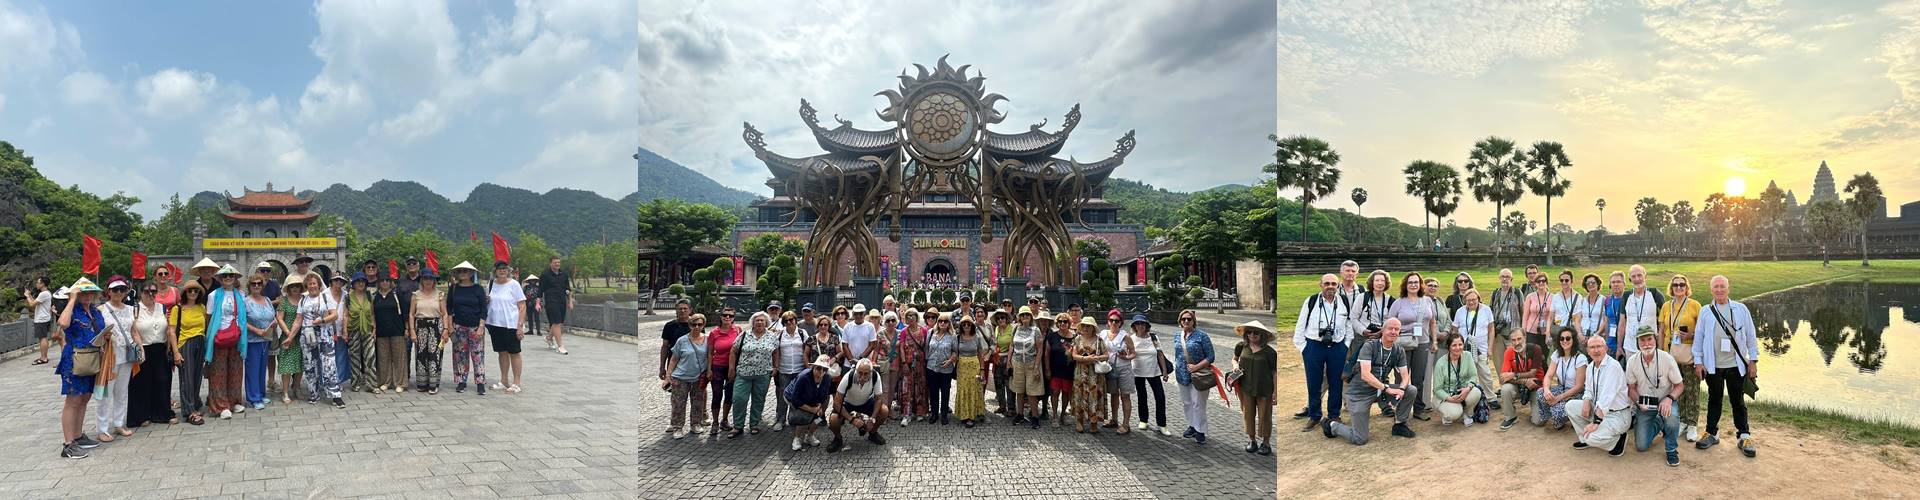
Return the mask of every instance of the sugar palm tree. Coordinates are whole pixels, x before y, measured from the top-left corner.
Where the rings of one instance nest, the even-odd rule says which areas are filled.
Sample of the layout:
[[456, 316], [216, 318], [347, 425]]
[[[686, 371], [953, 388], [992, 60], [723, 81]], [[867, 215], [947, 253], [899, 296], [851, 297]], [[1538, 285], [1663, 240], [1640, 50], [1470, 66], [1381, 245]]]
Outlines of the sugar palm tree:
[[1871, 220], [1884, 215], [1884, 195], [1876, 178], [1870, 173], [1861, 173], [1854, 176], [1846, 185], [1845, 192], [1854, 196], [1846, 203], [1858, 220], [1862, 254], [1862, 267], [1870, 267], [1867, 245], [1867, 226]]
[[1355, 232], [1354, 237], [1358, 244], [1362, 238], [1364, 229], [1366, 228], [1367, 222], [1363, 215], [1362, 208], [1364, 204], [1368, 199], [1368, 193], [1364, 188], [1356, 187], [1350, 191], [1350, 197], [1356, 206], [1356, 214], [1360, 219], [1360, 223]]
[[1601, 221], [1600, 226], [1604, 229], [1604, 210], [1608, 204], [1604, 198], [1597, 198], [1595, 204], [1596, 207], [1600, 213], [1600, 217]]
[[1461, 191], [1459, 173], [1454, 167], [1437, 162], [1421, 160], [1410, 163], [1403, 171], [1407, 181], [1406, 193], [1422, 200], [1423, 210], [1423, 227], [1426, 231], [1426, 237], [1422, 244], [1430, 249], [1433, 241], [1431, 226], [1428, 219], [1437, 214], [1442, 217], [1458, 208]]
[[1324, 198], [1335, 190], [1340, 178], [1341, 172], [1336, 166], [1340, 160], [1339, 154], [1325, 141], [1314, 137], [1300, 136], [1281, 138], [1271, 134], [1268, 139], [1276, 143], [1275, 162], [1267, 166], [1266, 170], [1275, 174], [1281, 189], [1296, 187], [1301, 189], [1301, 212], [1300, 241], [1307, 241], [1310, 206], [1313, 201]]
[[1535, 195], [1545, 198], [1546, 206], [1545, 225], [1546, 229], [1547, 264], [1552, 266], [1554, 246], [1551, 213], [1551, 201], [1554, 197], [1564, 196], [1572, 181], [1564, 178], [1562, 170], [1572, 166], [1562, 144], [1550, 141], [1541, 141], [1534, 144], [1527, 156], [1528, 169], [1533, 171], [1536, 175], [1525, 180], [1530, 192]]
[[[1481, 202], [1493, 202], [1496, 206], [1496, 214], [1501, 213], [1506, 205], [1515, 203], [1525, 193], [1522, 184], [1526, 177], [1525, 153], [1519, 150], [1511, 140], [1498, 137], [1489, 137], [1476, 143], [1470, 151], [1467, 164], [1468, 182], [1475, 200]], [[1496, 264], [1500, 252], [1496, 249]]]

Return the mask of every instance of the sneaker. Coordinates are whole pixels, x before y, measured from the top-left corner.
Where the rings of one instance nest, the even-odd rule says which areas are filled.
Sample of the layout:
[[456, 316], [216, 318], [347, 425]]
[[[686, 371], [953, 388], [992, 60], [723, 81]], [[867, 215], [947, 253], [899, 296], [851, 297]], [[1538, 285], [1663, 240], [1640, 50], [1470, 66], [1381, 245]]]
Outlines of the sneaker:
[[827, 448], [827, 452], [831, 453], [835, 453], [845, 448], [843, 440], [836, 436], [830, 443]]
[[1757, 454], [1757, 450], [1750, 435], [1743, 435], [1737, 440], [1738, 447], [1746, 458], [1754, 458]]
[[[1040, 420], [1036, 419], [1029, 419], [1029, 424], [1032, 429], [1039, 429], [1041, 425]], [[1162, 429], [1162, 434], [1166, 433], [1164, 429]]]
[[1499, 426], [1499, 430], [1504, 431], [1508, 430], [1515, 425], [1517, 421], [1517, 417], [1505, 419]]
[[65, 443], [62, 448], [61, 457], [72, 459], [81, 459], [88, 458], [90, 454], [87, 449], [81, 446], [77, 443]]
[[1333, 422], [1337, 421], [1337, 419], [1326, 419], [1321, 424], [1321, 429], [1324, 437], [1329, 438], [1334, 438], [1338, 435], [1332, 430], [1331, 426]]
[[89, 436], [83, 434], [72, 443], [82, 449], [91, 449], [100, 446], [100, 442]]
[[691, 432], [685, 433], [681, 432], [678, 430], [674, 430], [669, 432], [672, 436], [672, 439], [679, 440], [684, 438], [688, 434]]
[[464, 382], [459, 382], [456, 387], [456, 393], [464, 393], [468, 385], [468, 384]]
[[1497, 401], [1488, 401], [1489, 409], [1497, 411], [1501, 409], [1501, 404]]
[[1193, 427], [1189, 426], [1183, 434], [1182, 438], [1191, 439], [1198, 433]]
[[782, 422], [775, 422], [771, 427], [773, 431], [780, 431], [784, 429], [784, 426]]
[[1475, 422], [1473, 417], [1469, 416], [1463, 419], [1463, 427], [1467, 427], [1469, 428], [1473, 426]]
[[1585, 450], [1591, 448], [1588, 444], [1583, 441], [1575, 441], [1572, 445], [1573, 450]]
[[1396, 423], [1393, 428], [1392, 433], [1393, 435], [1407, 438], [1416, 438], [1416, 433], [1405, 424], [1400, 424]]
[[1696, 441], [1696, 448], [1700, 450], [1705, 450], [1715, 445], [1719, 442], [1716, 435], [1708, 434]]
[[346, 408], [346, 404], [344, 402], [342, 398], [332, 398], [332, 403], [336, 409], [342, 409]]
[[259, 402], [254, 404], [254, 408], [257, 409], [263, 409], [266, 407], [266, 403], [262, 402]]
[[1270, 456], [1272, 453], [1272, 448], [1270, 442], [1266, 442], [1261, 444], [1258, 451], [1258, 454], [1264, 456]]
[[1248, 444], [1246, 445], [1245, 450], [1248, 453], [1256, 453], [1259, 449], [1257, 441], [1249, 440]]
[[1195, 436], [1196, 443], [1204, 445], [1206, 442], [1206, 435], [1203, 433], [1199, 433], [1197, 432]]
[[1163, 436], [1170, 436], [1171, 434], [1164, 425], [1158, 427], [1157, 425], [1159, 434]]
[[1609, 457], [1621, 457], [1624, 453], [1626, 443], [1626, 439], [1624, 436], [1617, 439], [1615, 444], [1608, 452]]
[[910, 419], [907, 417], [902, 417], [900, 424], [903, 427], [907, 427], [909, 423]]
[[1293, 419], [1304, 419], [1310, 417], [1309, 408], [1303, 407], [1299, 412], [1293, 415]]
[[806, 438], [806, 444], [809, 446], [818, 446], [822, 443], [815, 435], [809, 434]]
[[234, 413], [231, 409], [227, 410], [222, 410], [220, 417], [222, 419], [231, 419]]
[[867, 440], [871, 443], [877, 445], [882, 445], [886, 444], [886, 439], [876, 432], [875, 433], [871, 433], [867, 436]]
[[560, 354], [564, 355], [568, 355], [569, 351], [564, 348], [560, 348], [556, 351]]
[[1666, 464], [1670, 467], [1678, 467], [1680, 463], [1678, 451], [1666, 452]]
[[1693, 425], [1685, 425], [1684, 435], [1686, 440], [1689, 442], [1696, 442], [1699, 438], [1699, 430], [1697, 426]]
[[[484, 396], [487, 391], [487, 386], [476, 386], [476, 391], [477, 395]], [[495, 388], [499, 388], [497, 384], [495, 384]]]
[[1413, 413], [1412, 418], [1423, 421], [1430, 421], [1431, 417], [1428, 410], [1424, 409], [1416, 409]]
[[800, 438], [796, 437], [797, 438], [793, 438], [791, 445], [791, 450], [797, 452], [803, 448], [802, 441]]
[[244, 413], [247, 408], [243, 405], [237, 404], [232, 407], [232, 411], [236, 413]]
[[1137, 429], [1143, 431], [1149, 430], [1150, 425], [1145, 422], [1139, 422], [1136, 426]]

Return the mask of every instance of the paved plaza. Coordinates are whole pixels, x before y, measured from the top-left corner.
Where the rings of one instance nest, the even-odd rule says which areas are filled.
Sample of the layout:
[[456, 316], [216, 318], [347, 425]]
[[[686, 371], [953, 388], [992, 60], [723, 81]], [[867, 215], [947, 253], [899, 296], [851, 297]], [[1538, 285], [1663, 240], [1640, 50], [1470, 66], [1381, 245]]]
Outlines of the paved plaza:
[[[1073, 433], [1072, 428], [1014, 426], [998, 416], [989, 416], [990, 424], [967, 430], [956, 421], [946, 426], [916, 423], [902, 429], [896, 420], [884, 427], [885, 445], [876, 447], [858, 436], [850, 426], [844, 429], [849, 449], [830, 454], [824, 450], [832, 435], [823, 429], [819, 435], [823, 445], [792, 452], [790, 431], [729, 438], [702, 434], [674, 440], [666, 433], [671, 409], [667, 393], [658, 389], [657, 374], [660, 329], [672, 314], [662, 316], [644, 317], [640, 332], [642, 387], [639, 398], [639, 486], [645, 498], [969, 498], [981, 497], [1110, 498], [1274, 498], [1276, 457], [1245, 453], [1238, 408], [1224, 406], [1216, 393], [1210, 400], [1209, 415], [1212, 431], [1205, 446], [1178, 436], [1186, 425], [1173, 384], [1169, 382], [1168, 436], [1138, 431], [1122, 437], [1107, 431], [1097, 437]], [[1223, 365], [1235, 341], [1230, 330], [1202, 326], [1210, 332]], [[1156, 325], [1164, 341], [1172, 327]], [[992, 394], [987, 395], [988, 411], [995, 407]], [[768, 407], [766, 421], [771, 425], [773, 409]]]
[[[31, 355], [0, 362], [0, 471], [0, 498], [92, 497], [97, 498], [224, 498], [463, 497], [634, 498], [634, 435], [628, 406], [635, 398], [630, 344], [570, 335], [570, 356], [547, 351], [539, 337], [526, 337], [524, 393], [455, 393], [447, 382], [438, 395], [348, 393], [346, 410], [296, 399], [290, 407], [275, 401], [263, 410], [251, 410], [225, 421], [212, 417], [204, 426], [151, 424], [133, 436], [95, 447], [90, 458], [76, 460], [60, 458], [58, 378], [52, 374], [52, 365], [31, 365]], [[498, 376], [497, 359], [487, 352], [487, 375]], [[96, 405], [89, 405], [86, 428], [91, 429]], [[450, 364], [442, 377], [452, 378]]]

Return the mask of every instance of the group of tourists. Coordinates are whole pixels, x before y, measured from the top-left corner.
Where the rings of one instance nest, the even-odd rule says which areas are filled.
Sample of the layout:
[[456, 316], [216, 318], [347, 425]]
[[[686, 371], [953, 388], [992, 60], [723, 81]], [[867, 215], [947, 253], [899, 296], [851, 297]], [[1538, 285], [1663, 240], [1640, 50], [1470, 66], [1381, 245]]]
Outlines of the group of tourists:
[[[344, 392], [438, 394], [444, 358], [452, 360], [455, 392], [487, 393], [484, 352], [490, 340], [502, 374], [490, 387], [510, 394], [521, 392], [521, 340], [537, 321], [528, 306], [547, 312], [549, 348], [564, 354], [561, 336], [572, 301], [570, 280], [556, 257], [543, 274], [518, 281], [508, 263], [496, 262], [489, 281], [468, 261], [451, 268], [451, 281], [442, 287], [437, 273], [409, 257], [404, 275], [391, 268], [384, 274], [369, 260], [356, 273], [325, 276], [310, 269], [313, 259], [302, 255], [281, 281], [270, 262], [262, 262], [249, 274], [205, 258], [190, 269], [192, 276], [173, 277], [168, 266], [155, 270], [151, 281], [112, 276], [101, 286], [86, 278], [58, 290], [49, 290], [43, 277], [28, 294], [36, 335], [61, 345], [55, 371], [61, 379], [63, 458], [86, 458], [99, 444], [135, 435], [133, 430], [153, 423], [203, 425], [209, 416], [227, 419], [250, 410], [264, 410], [276, 394], [284, 405], [303, 397], [310, 405], [324, 399], [336, 408], [346, 408]], [[100, 400], [92, 427], [83, 421], [89, 402]], [[171, 391], [176, 375], [180, 391]], [[47, 363], [44, 352], [35, 364]]]
[[[948, 311], [914, 309], [886, 297], [876, 309], [859, 303], [816, 313], [813, 303], [788, 312], [777, 300], [745, 317], [745, 326], [733, 306], [698, 314], [686, 300], [677, 302], [675, 319], [664, 325], [658, 377], [661, 389], [671, 394], [671, 419], [665, 432], [675, 440], [702, 433], [732, 439], [762, 433], [766, 406], [773, 406], [770, 431], [791, 430], [793, 451], [821, 444], [815, 433], [825, 427], [832, 436], [827, 452], [846, 449], [843, 429], [849, 425], [873, 445], [884, 445], [883, 426], [896, 420], [901, 428], [917, 423], [974, 427], [998, 417], [1013, 425], [1071, 427], [1078, 433], [1153, 431], [1168, 436], [1164, 381], [1175, 380], [1189, 425], [1181, 435], [1202, 445], [1207, 441], [1206, 394], [1223, 383], [1240, 393], [1250, 453], [1271, 454], [1270, 433], [1276, 361], [1271, 330], [1256, 321], [1235, 328], [1242, 339], [1224, 372], [1218, 369], [1212, 341], [1190, 310], [1178, 314], [1179, 329], [1164, 344], [1145, 315], [1127, 317], [1117, 308], [1104, 313], [1105, 326], [1075, 303], [1056, 315], [1038, 297], [1017, 308], [1011, 300], [976, 305], [967, 293]], [[1255, 422], [1261, 414], [1269, 432], [1257, 434]], [[989, 412], [987, 394], [991, 393], [996, 406]]]
[[[1364, 446], [1370, 439], [1369, 420], [1373, 406], [1394, 420], [1392, 435], [1414, 438], [1409, 419], [1428, 421], [1437, 409], [1442, 427], [1458, 421], [1464, 428], [1498, 418], [1500, 431], [1512, 428], [1526, 409], [1532, 426], [1573, 427], [1575, 449], [1600, 448], [1621, 457], [1630, 435], [1636, 450], [1644, 452], [1662, 437], [1667, 465], [1679, 466], [1678, 441], [1682, 436], [1702, 451], [1717, 445], [1723, 398], [1730, 402], [1738, 447], [1747, 458], [1756, 455], [1745, 403], [1757, 373], [1758, 350], [1755, 323], [1747, 306], [1729, 298], [1731, 284], [1724, 275], [1710, 278], [1708, 303], [1694, 299], [1689, 277], [1674, 275], [1663, 293], [1648, 284], [1646, 269], [1638, 264], [1603, 278], [1593, 273], [1578, 277], [1570, 269], [1551, 276], [1533, 265], [1525, 266], [1523, 283], [1516, 284], [1511, 269], [1500, 270], [1497, 287], [1481, 288], [1467, 272], [1456, 274], [1451, 294], [1442, 297], [1439, 281], [1411, 271], [1396, 281], [1388, 271], [1376, 270], [1359, 283], [1359, 265], [1350, 260], [1319, 279], [1320, 292], [1303, 300], [1292, 341], [1304, 360], [1309, 401], [1294, 418], [1307, 420], [1302, 429]], [[1701, 381], [1706, 382], [1706, 432], [1700, 433]]]

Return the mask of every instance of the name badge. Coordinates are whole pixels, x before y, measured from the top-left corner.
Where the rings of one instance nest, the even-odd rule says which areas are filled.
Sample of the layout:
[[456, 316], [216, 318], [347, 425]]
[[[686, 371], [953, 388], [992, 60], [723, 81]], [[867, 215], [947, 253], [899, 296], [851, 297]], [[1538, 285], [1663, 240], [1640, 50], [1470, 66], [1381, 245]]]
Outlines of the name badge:
[[1733, 344], [1731, 339], [1721, 339], [1720, 344], [1720, 351], [1723, 352], [1729, 353], [1733, 352]]

